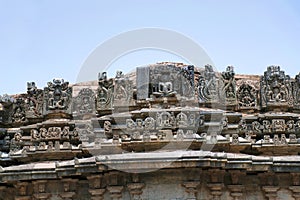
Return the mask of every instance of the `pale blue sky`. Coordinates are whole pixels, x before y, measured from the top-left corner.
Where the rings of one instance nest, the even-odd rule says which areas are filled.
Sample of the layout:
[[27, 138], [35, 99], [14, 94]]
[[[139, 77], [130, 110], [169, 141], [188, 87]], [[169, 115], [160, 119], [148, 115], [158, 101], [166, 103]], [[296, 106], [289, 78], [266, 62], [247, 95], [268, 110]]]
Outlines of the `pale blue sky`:
[[[294, 0], [209, 0], [203, 1], [199, 0], [118, 0], [97, 1], [53, 0], [0, 0], [0, 65], [1, 69], [0, 94], [26, 92], [26, 81], [36, 81], [39, 88], [43, 88], [47, 82], [58, 76], [74, 84], [81, 66], [92, 50], [108, 39], [122, 32], [145, 27], [157, 27], [176, 31], [191, 38], [204, 48], [220, 72], [228, 65], [234, 65], [237, 73], [262, 74], [268, 65], [274, 64], [279, 65], [289, 74], [293, 77], [300, 71], [300, 1]], [[132, 69], [134, 66], [162, 61], [181, 61], [178, 57], [162, 52], [144, 51], [125, 57], [114, 63], [116, 70], [125, 66]]]

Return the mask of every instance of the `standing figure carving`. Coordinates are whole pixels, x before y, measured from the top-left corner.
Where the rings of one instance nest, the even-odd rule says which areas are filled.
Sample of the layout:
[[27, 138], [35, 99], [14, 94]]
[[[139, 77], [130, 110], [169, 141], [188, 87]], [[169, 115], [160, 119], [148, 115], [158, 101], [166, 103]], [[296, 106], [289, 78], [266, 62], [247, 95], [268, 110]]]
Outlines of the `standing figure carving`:
[[198, 97], [199, 103], [217, 103], [219, 100], [219, 79], [216, 75], [216, 73], [211, 65], [205, 65], [205, 70], [200, 76], [198, 82], [198, 87], [197, 85], [198, 91]]
[[227, 106], [233, 106], [237, 104], [236, 95], [236, 83], [234, 75], [235, 75], [234, 69], [233, 66], [228, 66], [226, 69], [226, 71], [222, 73], [222, 76], [224, 83], [222, 94], [224, 94], [225, 94], [224, 96], [222, 95], [220, 96], [223, 97], [225, 97], [225, 102]]
[[113, 79], [107, 79], [107, 73], [105, 72], [101, 73], [99, 73], [98, 77], [98, 81], [97, 98], [96, 102], [97, 108], [97, 110], [106, 109], [112, 109], [113, 100], [113, 96], [114, 86]]
[[42, 117], [43, 101], [43, 92], [41, 89], [37, 89], [35, 82], [27, 82], [27, 97], [25, 101], [26, 105], [26, 117], [29, 118], [33, 118]]

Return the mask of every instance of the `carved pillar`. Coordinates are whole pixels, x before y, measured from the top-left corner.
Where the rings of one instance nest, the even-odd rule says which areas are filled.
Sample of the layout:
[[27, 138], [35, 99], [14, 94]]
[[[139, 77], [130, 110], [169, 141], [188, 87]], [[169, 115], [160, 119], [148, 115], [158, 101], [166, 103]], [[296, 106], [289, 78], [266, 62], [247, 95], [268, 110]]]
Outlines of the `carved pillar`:
[[262, 188], [265, 194], [265, 197], [269, 200], [276, 200], [277, 196], [277, 192], [279, 189], [279, 187], [275, 186], [263, 186]]
[[209, 187], [210, 191], [212, 197], [211, 200], [218, 200], [222, 199], [220, 198], [222, 194], [222, 190], [224, 186], [223, 183], [210, 183], [206, 185]]
[[139, 179], [138, 174], [132, 174], [132, 183], [128, 183], [127, 186], [128, 189], [131, 196], [131, 199], [134, 200], [141, 200], [141, 195], [143, 192], [143, 190], [142, 190], [145, 186], [145, 184], [140, 182]]
[[188, 198], [185, 199], [188, 200], [197, 200], [197, 187], [199, 186], [200, 182], [198, 181], [188, 181], [190, 182], [185, 182], [182, 184], [185, 188], [187, 193], [188, 193]]
[[105, 198], [103, 196], [106, 190], [107, 189], [101, 188], [103, 185], [102, 175], [93, 175], [86, 178], [89, 180], [89, 192], [91, 196], [91, 200], [101, 200]]
[[47, 180], [38, 180], [33, 182], [34, 188], [34, 192], [33, 197], [38, 200], [47, 200], [51, 197], [51, 193], [46, 193], [46, 186]]
[[211, 169], [213, 170], [209, 170], [209, 173], [211, 182], [207, 184], [207, 185], [210, 190], [211, 196], [212, 196], [211, 200], [220, 200], [220, 198], [222, 194], [222, 190], [224, 186], [223, 182], [224, 180], [224, 175], [225, 171], [223, 170], [215, 169]]
[[245, 172], [243, 172], [239, 170], [233, 170], [229, 172], [231, 176], [232, 185], [228, 185], [228, 188], [230, 192], [231, 198], [232, 196], [234, 200], [239, 200], [243, 198], [243, 191], [245, 187], [241, 184], [241, 180], [240, 179], [241, 177], [245, 177]]
[[60, 194], [58, 195], [64, 200], [72, 200], [74, 195], [76, 194], [73, 189], [71, 185], [79, 180], [73, 179], [64, 179], [62, 180], [63, 188], [63, 192]]
[[15, 198], [15, 200], [29, 200], [31, 199], [31, 195], [28, 194], [28, 187], [29, 183], [27, 182], [17, 182], [15, 186], [16, 190], [17, 190]]
[[118, 200], [122, 199], [122, 196], [123, 186], [108, 186], [107, 188], [110, 194], [111, 199], [114, 200]]
[[298, 173], [291, 173], [292, 183], [294, 185], [289, 187], [289, 188], [292, 193], [292, 195], [295, 199], [296, 200], [300, 200], [300, 174]]
[[230, 192], [230, 196], [233, 197], [233, 200], [242, 200], [243, 196], [242, 198], [243, 194], [244, 186], [242, 185], [228, 185], [228, 188]]
[[268, 172], [259, 175], [262, 187], [263, 192], [264, 190], [265, 197], [269, 200], [275, 200], [277, 196], [277, 192], [279, 189], [279, 187], [277, 186], [275, 186], [275, 181], [276, 177], [275, 176], [276, 174], [272, 172]]

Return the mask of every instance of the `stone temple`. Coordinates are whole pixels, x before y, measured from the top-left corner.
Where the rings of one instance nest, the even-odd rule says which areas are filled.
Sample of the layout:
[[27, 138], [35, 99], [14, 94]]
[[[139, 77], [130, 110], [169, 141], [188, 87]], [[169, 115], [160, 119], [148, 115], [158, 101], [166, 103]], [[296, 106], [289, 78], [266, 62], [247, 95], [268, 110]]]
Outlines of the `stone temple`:
[[27, 91], [22, 94], [0, 96], [0, 200], [98, 200], [102, 199], [163, 200], [279, 200], [300, 199], [300, 73], [294, 77], [290, 77], [278, 66], [268, 66], [263, 75], [236, 75], [232, 66], [228, 66], [223, 73], [217, 72], [209, 65], [199, 68], [195, 66], [165, 62], [137, 68], [135, 72], [128, 74], [117, 71], [115, 78], [108, 78], [106, 72], [99, 73], [98, 81], [74, 84], [55, 78], [43, 88], [38, 88], [34, 82], [27, 83]]

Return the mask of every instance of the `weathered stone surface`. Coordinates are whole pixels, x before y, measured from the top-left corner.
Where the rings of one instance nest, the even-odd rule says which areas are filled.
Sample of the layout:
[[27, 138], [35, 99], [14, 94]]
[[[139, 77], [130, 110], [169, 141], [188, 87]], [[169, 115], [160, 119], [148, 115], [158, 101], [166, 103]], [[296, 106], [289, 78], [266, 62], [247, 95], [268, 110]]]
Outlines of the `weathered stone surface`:
[[246, 197], [250, 199], [299, 199], [300, 161], [298, 155], [300, 151], [300, 118], [298, 97], [299, 89], [299, 74], [293, 79], [277, 66], [269, 66], [263, 76], [235, 74], [232, 66], [228, 66], [225, 72], [221, 73], [214, 71], [212, 66], [207, 65], [202, 69], [180, 63], [159, 63], [145, 67], [138, 68], [136, 72], [126, 75], [119, 71], [114, 78], [108, 78], [106, 72], [99, 74], [98, 81], [70, 85], [62, 79], [55, 79], [42, 90], [37, 88], [34, 82], [27, 83], [27, 93], [21, 94], [0, 96], [0, 200], [5, 195], [5, 199], [90, 199], [239, 199]]

